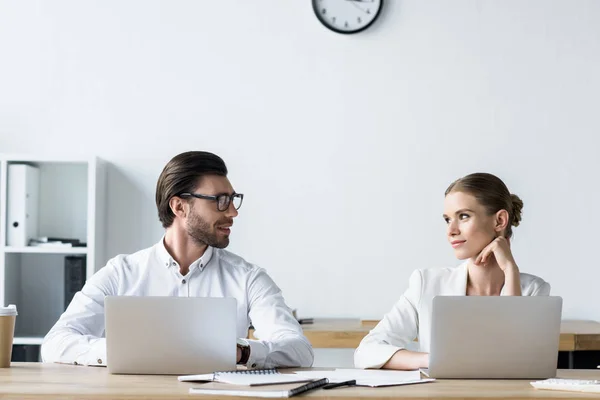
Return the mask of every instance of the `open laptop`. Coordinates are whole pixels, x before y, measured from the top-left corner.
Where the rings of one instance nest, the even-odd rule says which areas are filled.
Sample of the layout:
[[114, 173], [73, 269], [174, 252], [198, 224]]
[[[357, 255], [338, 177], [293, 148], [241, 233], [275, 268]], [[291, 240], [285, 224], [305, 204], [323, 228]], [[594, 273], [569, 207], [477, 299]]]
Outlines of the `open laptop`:
[[106, 344], [107, 348], [107, 365], [109, 373], [132, 374], [174, 374], [178, 375], [210, 373], [216, 371], [231, 370], [236, 368], [236, 300], [231, 298], [171, 297], [108, 296], [105, 300]]
[[562, 306], [562, 297], [549, 296], [436, 296], [433, 301], [429, 371], [427, 372], [431, 378], [531, 379], [544, 379], [556, 376]]

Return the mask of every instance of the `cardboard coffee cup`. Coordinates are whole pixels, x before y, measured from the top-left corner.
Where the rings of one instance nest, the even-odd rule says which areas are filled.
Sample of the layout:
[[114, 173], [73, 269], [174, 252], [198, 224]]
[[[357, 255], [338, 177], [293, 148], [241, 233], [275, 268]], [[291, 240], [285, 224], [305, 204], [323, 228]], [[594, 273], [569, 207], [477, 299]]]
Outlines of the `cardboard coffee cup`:
[[0, 307], [0, 368], [5, 368], [10, 367], [12, 352], [14, 333], [15, 323], [17, 314], [16, 305], [10, 305], [7, 307]]

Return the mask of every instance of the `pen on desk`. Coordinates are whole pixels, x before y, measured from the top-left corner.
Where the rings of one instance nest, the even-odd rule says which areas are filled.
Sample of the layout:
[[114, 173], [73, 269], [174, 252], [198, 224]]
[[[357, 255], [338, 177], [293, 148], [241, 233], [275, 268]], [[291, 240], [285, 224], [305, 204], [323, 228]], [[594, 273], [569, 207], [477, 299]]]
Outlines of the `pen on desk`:
[[344, 386], [351, 386], [356, 385], [356, 380], [350, 380], [346, 381], [334, 383], [331, 383], [324, 386], [323, 385], [323, 389], [331, 389]]

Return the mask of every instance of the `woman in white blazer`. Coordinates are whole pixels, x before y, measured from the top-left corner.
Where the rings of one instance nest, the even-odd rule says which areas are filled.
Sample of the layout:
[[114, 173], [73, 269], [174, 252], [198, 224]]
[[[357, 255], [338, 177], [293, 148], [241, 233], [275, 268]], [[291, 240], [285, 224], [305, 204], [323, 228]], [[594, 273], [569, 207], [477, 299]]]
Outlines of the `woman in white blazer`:
[[[541, 278], [520, 272], [510, 250], [510, 241], [513, 226], [519, 225], [523, 203], [519, 197], [510, 193], [505, 184], [496, 176], [485, 173], [474, 173], [459, 179], [451, 184], [445, 192], [444, 209], [444, 219], [447, 225], [447, 237], [458, 259], [466, 261], [456, 268], [415, 270], [409, 280], [409, 287], [392, 309], [361, 342], [353, 355], [356, 368], [378, 368], [411, 370], [429, 367], [429, 355], [432, 301], [436, 295], [534, 296], [550, 294], [550, 285]], [[410, 351], [405, 348], [418, 337], [419, 351]]]

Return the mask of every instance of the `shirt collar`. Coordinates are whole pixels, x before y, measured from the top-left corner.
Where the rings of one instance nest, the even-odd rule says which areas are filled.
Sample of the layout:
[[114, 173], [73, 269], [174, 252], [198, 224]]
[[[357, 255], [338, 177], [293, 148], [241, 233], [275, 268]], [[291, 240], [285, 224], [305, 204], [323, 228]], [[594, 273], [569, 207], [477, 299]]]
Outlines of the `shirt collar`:
[[[159, 262], [164, 266], [168, 268], [176, 264], [175, 260], [167, 250], [164, 244], [164, 234], [161, 239], [155, 246]], [[206, 266], [211, 259], [213, 254], [213, 246], [207, 246], [207, 248], [203, 255], [197, 260], [190, 265], [191, 270], [195, 265], [202, 269]]]

